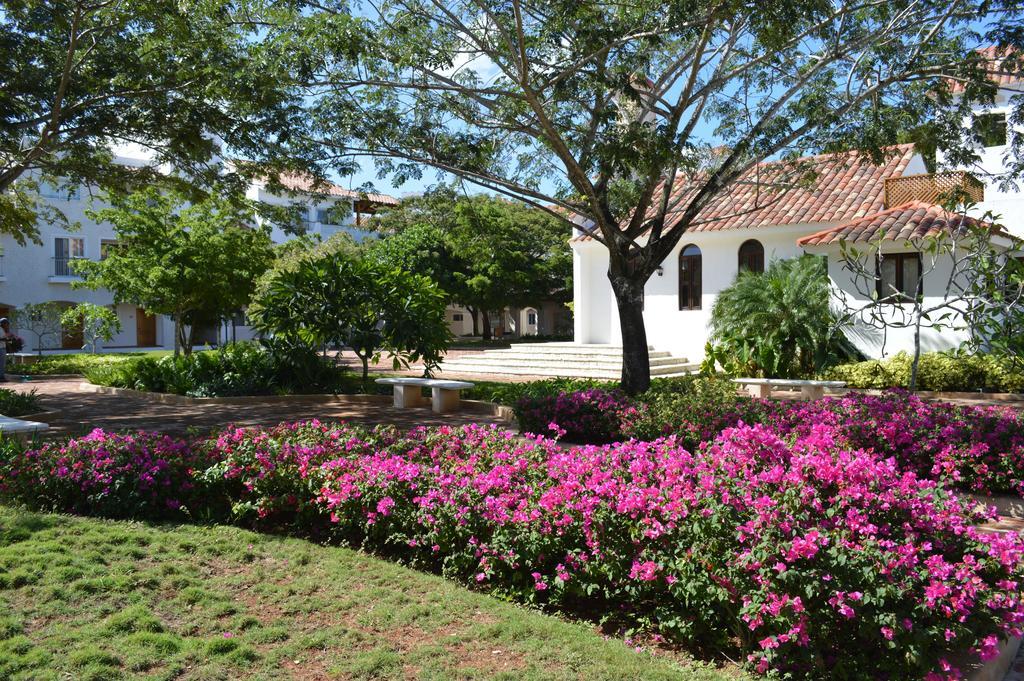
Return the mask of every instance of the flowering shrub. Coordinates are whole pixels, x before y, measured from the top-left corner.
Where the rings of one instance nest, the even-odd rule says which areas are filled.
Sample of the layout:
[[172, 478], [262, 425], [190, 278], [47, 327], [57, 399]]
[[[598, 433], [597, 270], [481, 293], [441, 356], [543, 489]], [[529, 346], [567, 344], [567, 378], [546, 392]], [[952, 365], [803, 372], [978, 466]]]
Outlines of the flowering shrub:
[[941, 478], [960, 490], [983, 493], [1024, 493], [1024, 417], [1012, 408], [958, 405], [926, 401], [908, 391], [894, 390], [878, 395], [857, 393], [811, 401], [760, 400], [741, 396], [727, 390], [710, 388], [697, 392], [663, 393], [647, 397], [623, 422], [624, 436], [645, 440], [675, 434], [686, 447], [695, 448], [724, 429], [741, 424], [765, 423], [781, 434], [806, 434], [815, 424], [831, 424], [849, 449], [869, 449], [881, 455], [895, 457], [901, 467], [926, 477]]
[[186, 511], [194, 514], [201, 509], [204, 496], [193, 477], [193, 472], [204, 470], [211, 462], [207, 455], [182, 440], [146, 432], [116, 434], [97, 429], [87, 435], [62, 444], [52, 443], [33, 449], [9, 445], [0, 458], [0, 498], [19, 501], [40, 509], [115, 517], [135, 517], [158, 518], [181, 516]]
[[564, 450], [543, 439], [520, 441], [507, 432], [468, 425], [458, 429], [420, 430], [368, 455], [345, 456], [321, 465], [321, 502], [344, 533], [368, 546], [529, 601], [591, 609], [680, 638], [720, 647], [738, 641], [757, 671], [778, 670], [803, 678], [957, 678], [952, 660], [965, 651], [986, 657], [1003, 634], [1016, 632], [1024, 613], [1017, 595], [1023, 544], [1015, 535], [986, 535], [969, 526], [980, 518], [936, 483], [899, 470], [894, 461], [865, 452], [844, 450], [834, 429], [818, 425], [789, 445], [763, 426], [732, 428], [694, 454], [673, 439]]
[[[1020, 593], [1024, 540], [1013, 534], [986, 534], [974, 526], [987, 518], [949, 492], [945, 484], [907, 469], [893, 452], [915, 446], [902, 436], [966, 438], [959, 424], [976, 413], [928, 415], [912, 415], [900, 407], [910, 396], [895, 394], [870, 399], [862, 396], [807, 403], [759, 403], [765, 423], [729, 428], [694, 450], [675, 437], [568, 449], [551, 440], [480, 426], [372, 430], [315, 421], [267, 428], [232, 428], [194, 445], [147, 433], [115, 435], [97, 431], [68, 443], [24, 451], [9, 443], [0, 456], [0, 496], [62, 511], [138, 517], [214, 514], [229, 505], [238, 521], [311, 533], [328, 528], [349, 541], [519, 600], [591, 613], [613, 622], [713, 649], [737, 649], [755, 671], [795, 678], [958, 678], [961, 660], [993, 656], [1002, 637], [1019, 634], [1024, 614]], [[995, 441], [1003, 435], [999, 412], [979, 437]], [[873, 437], [871, 449], [851, 447], [851, 441]], [[848, 423], [876, 417], [862, 433]]]
[[223, 498], [223, 506], [229, 507], [232, 518], [245, 524], [281, 528], [290, 527], [309, 534], [328, 523], [328, 513], [315, 502], [319, 492], [317, 472], [323, 464], [341, 457], [368, 456], [373, 450], [367, 439], [371, 431], [342, 424], [328, 424], [314, 420], [290, 424], [283, 423], [271, 429], [230, 427], [201, 445], [215, 463], [200, 475], [201, 479], [211, 496]]
[[621, 423], [634, 409], [631, 402], [621, 391], [593, 388], [574, 392], [560, 392], [555, 395], [521, 397], [515, 404], [515, 413], [523, 432], [551, 435], [558, 432], [568, 440], [577, 443], [600, 444], [612, 442], [621, 438]]

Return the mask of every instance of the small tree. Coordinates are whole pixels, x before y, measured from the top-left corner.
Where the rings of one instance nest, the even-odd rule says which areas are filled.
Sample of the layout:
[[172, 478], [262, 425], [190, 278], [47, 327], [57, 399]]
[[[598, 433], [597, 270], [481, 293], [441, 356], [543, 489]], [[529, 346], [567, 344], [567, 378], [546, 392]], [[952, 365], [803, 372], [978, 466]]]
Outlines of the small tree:
[[317, 348], [330, 344], [349, 346], [361, 360], [363, 383], [367, 382], [369, 363], [378, 361], [383, 351], [391, 353], [395, 370], [422, 359], [427, 375], [439, 364], [450, 338], [445, 316], [445, 296], [429, 279], [342, 251], [314, 252], [310, 256], [272, 274], [263, 282], [250, 310], [256, 328], [262, 332]]
[[88, 303], [81, 303], [64, 311], [61, 317], [61, 324], [67, 327], [81, 326], [85, 343], [92, 353], [96, 353], [98, 341], [110, 342], [116, 334], [121, 332], [122, 326], [117, 314], [111, 307]]
[[27, 303], [14, 312], [14, 324], [17, 328], [26, 330], [34, 334], [37, 339], [37, 351], [41, 356], [44, 345], [44, 340], [50, 337], [59, 337], [62, 332], [62, 306], [55, 302]]
[[544, 300], [565, 300], [571, 292], [572, 256], [567, 242], [572, 233], [568, 225], [545, 212], [518, 202], [483, 196], [458, 196], [448, 190], [440, 190], [419, 199], [408, 201], [375, 219], [374, 224], [385, 236], [370, 248], [371, 255], [390, 265], [428, 276], [447, 293], [449, 302], [464, 305], [473, 316], [475, 333], [478, 314], [482, 319], [482, 331], [485, 339], [492, 337], [488, 313], [502, 310], [506, 307], [538, 303]]
[[[1020, 242], [990, 223], [966, 217], [965, 210], [947, 213], [948, 230], [903, 242], [903, 249], [920, 253], [917, 276], [910, 294], [898, 290], [881, 278], [885, 246], [895, 245], [892, 239], [886, 240], [884, 232], [861, 248], [845, 241], [840, 242], [840, 262], [853, 287], [853, 296], [838, 288], [834, 291], [842, 324], [855, 323], [880, 332], [883, 352], [891, 329], [908, 329], [912, 331], [912, 360], [908, 389], [916, 390], [923, 330], [968, 332], [967, 344], [976, 350], [985, 347], [1005, 332], [1007, 322], [1024, 312], [1024, 292], [1021, 265], [1011, 254]], [[931, 292], [925, 290], [926, 280]]]
[[811, 255], [795, 259], [773, 261], [765, 272], [742, 271], [733, 283], [719, 294], [712, 308], [711, 319], [713, 350], [708, 356], [711, 363], [717, 359], [727, 371], [762, 374], [767, 377], [787, 378], [812, 376], [816, 370], [829, 363], [850, 357], [854, 352], [836, 328], [837, 320], [829, 302], [829, 280], [822, 260]]
[[184, 196], [173, 191], [162, 192], [155, 186], [133, 194], [109, 197], [111, 207], [89, 213], [95, 220], [113, 222], [118, 241], [102, 261], [75, 261], [76, 270], [85, 275], [82, 285], [92, 288], [105, 288], [113, 292], [115, 301], [140, 305], [147, 313], [169, 315], [175, 319], [175, 352], [191, 353], [195, 330], [199, 325], [217, 322], [245, 306], [252, 296], [257, 278], [267, 270], [273, 259], [272, 243], [267, 231], [246, 226], [253, 220], [253, 207], [246, 202], [230, 197], [212, 196], [187, 206]]

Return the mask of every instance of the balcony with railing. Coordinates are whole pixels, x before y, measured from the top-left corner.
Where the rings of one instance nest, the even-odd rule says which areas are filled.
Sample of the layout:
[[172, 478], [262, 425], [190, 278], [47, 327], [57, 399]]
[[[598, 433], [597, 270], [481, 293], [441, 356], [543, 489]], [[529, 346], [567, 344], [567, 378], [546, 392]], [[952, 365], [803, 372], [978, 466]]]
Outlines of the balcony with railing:
[[49, 278], [50, 283], [68, 283], [80, 280], [83, 277], [75, 271], [74, 265], [74, 261], [86, 259], [80, 256], [51, 257], [51, 268]]
[[936, 204], [952, 201], [959, 203], [966, 201], [977, 203], [984, 200], [984, 184], [969, 173], [962, 171], [909, 175], [887, 178], [884, 187], [884, 208], [892, 208], [915, 200]]

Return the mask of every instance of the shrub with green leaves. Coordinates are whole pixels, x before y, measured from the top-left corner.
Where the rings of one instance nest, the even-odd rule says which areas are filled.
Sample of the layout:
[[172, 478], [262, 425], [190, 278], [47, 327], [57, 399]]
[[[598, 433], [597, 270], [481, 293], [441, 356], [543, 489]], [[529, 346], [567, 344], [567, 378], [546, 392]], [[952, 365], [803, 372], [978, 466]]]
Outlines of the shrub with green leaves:
[[[920, 359], [917, 388], [923, 390], [952, 391], [1024, 392], [1024, 371], [1010, 359], [994, 355], [936, 352], [923, 354]], [[908, 386], [912, 357], [903, 351], [883, 360], [872, 360], [834, 366], [822, 375], [827, 379], [845, 381], [849, 387], [868, 389], [883, 389]]]
[[836, 333], [837, 319], [829, 304], [831, 298], [827, 273], [820, 259], [812, 256], [774, 261], [764, 273], [741, 271], [734, 282], [718, 295], [711, 311], [712, 345], [710, 355], [729, 373], [785, 378], [807, 377], [823, 366], [854, 356], [854, 352], [840, 332]]
[[32, 390], [28, 392], [18, 392], [13, 390], [0, 388], [0, 415], [16, 417], [41, 411], [41, 407], [39, 401], [36, 391]]
[[344, 370], [301, 343], [293, 345], [278, 342], [266, 347], [253, 343], [232, 343], [217, 350], [180, 356], [142, 357], [132, 361], [98, 366], [87, 370], [87, 378], [94, 384], [148, 391], [202, 397], [330, 392], [339, 390], [344, 384]]

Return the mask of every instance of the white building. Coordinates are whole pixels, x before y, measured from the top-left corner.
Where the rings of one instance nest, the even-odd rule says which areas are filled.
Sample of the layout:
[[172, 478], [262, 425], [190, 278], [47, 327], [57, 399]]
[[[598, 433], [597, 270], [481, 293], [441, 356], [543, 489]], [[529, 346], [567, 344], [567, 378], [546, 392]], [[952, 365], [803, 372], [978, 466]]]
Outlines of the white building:
[[[655, 350], [700, 362], [709, 336], [710, 311], [718, 293], [731, 284], [742, 267], [760, 271], [773, 260], [796, 257], [804, 253], [827, 256], [833, 284], [856, 300], [856, 288], [841, 263], [839, 241], [869, 232], [879, 236], [878, 225], [898, 222], [908, 236], [924, 224], [934, 225], [939, 215], [909, 201], [923, 198], [934, 203], [935, 189], [950, 181], [971, 183], [961, 172], [928, 177], [925, 162], [910, 144], [893, 148], [881, 167], [854, 153], [803, 158], [817, 173], [813, 186], [781, 191], [772, 188], [793, 168], [779, 163], [761, 163], [699, 214], [693, 225], [645, 287], [644, 316], [648, 342]], [[570, 242], [574, 252], [575, 343], [621, 345], [621, 333], [615, 300], [607, 276], [609, 254], [603, 245], [581, 232]], [[1017, 93], [1002, 89], [994, 105], [985, 109], [986, 147], [980, 150], [981, 164], [967, 170], [984, 185], [984, 197], [972, 214], [990, 211], [1000, 216], [999, 223], [1015, 236], [1024, 237], [1024, 194], [1000, 189], [1008, 146], [1007, 117], [1010, 97]], [[905, 238], [894, 239], [895, 232], [886, 234], [882, 278], [891, 285], [911, 280], [918, 255]], [[913, 348], [910, 329], [889, 332], [883, 347], [880, 334], [858, 327], [849, 336], [865, 355], [877, 357]], [[964, 340], [964, 332], [924, 330], [922, 344], [924, 350], [954, 349]], [[923, 295], [927, 299], [945, 295], [942, 267], [925, 276]], [[687, 192], [686, 185], [675, 191]]]
[[[74, 274], [71, 262], [77, 258], [101, 259], [108, 245], [117, 243], [113, 225], [96, 223], [85, 214], [88, 209], [103, 207], [103, 203], [85, 188], [66, 190], [43, 186], [40, 191], [44, 201], [65, 214], [67, 224], [41, 218], [38, 223], [40, 244], [30, 242], [23, 246], [7, 235], [0, 236], [0, 316], [11, 317], [14, 311], [27, 303], [58, 302], [69, 306], [82, 302], [113, 306], [113, 296], [108, 290], [91, 290], [71, 286], [81, 278]], [[247, 198], [276, 205], [290, 205], [299, 215], [306, 231], [326, 239], [341, 231], [349, 232], [358, 242], [369, 234], [359, 227], [367, 215], [384, 206], [398, 205], [397, 199], [381, 194], [361, 194], [333, 185], [314, 188], [311, 182], [304, 178], [289, 176], [281, 179], [288, 192], [272, 193], [264, 183], [253, 183], [247, 192]], [[174, 323], [169, 317], [146, 315], [142, 308], [129, 304], [115, 305], [123, 329], [112, 341], [101, 345], [103, 349], [128, 348], [168, 349], [173, 347]], [[241, 314], [222, 328], [197, 330], [198, 344], [252, 338], [252, 333]], [[80, 350], [83, 346], [80, 330], [66, 328], [60, 336], [44, 339], [44, 349]], [[140, 149], [119, 150], [116, 161], [128, 166], [142, 166], [149, 162]], [[27, 349], [36, 349], [37, 339], [29, 332], [15, 328], [15, 332], [24, 337]], [[272, 227], [272, 239], [279, 244], [293, 236], [278, 227]]]

